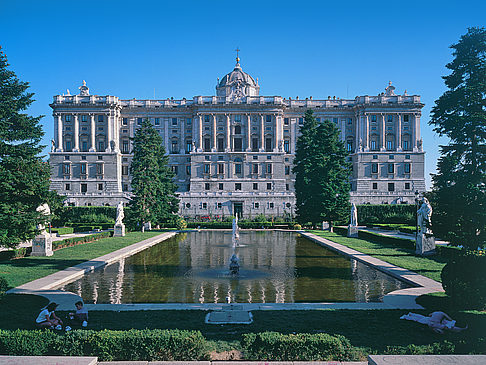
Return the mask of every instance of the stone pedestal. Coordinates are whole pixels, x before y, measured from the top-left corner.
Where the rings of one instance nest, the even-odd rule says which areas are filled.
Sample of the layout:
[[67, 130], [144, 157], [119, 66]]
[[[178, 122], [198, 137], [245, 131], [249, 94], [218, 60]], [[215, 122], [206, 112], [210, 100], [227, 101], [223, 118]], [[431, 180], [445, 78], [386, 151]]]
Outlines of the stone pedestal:
[[356, 226], [349, 225], [348, 228], [347, 233], [347, 237], [358, 238], [358, 227]]
[[419, 233], [417, 234], [416, 243], [416, 254], [423, 255], [431, 255], [435, 254], [435, 237], [432, 235], [424, 233]]
[[114, 232], [113, 237], [121, 237], [125, 236], [125, 226], [122, 222], [122, 224], [116, 224], [114, 227]]
[[147, 230], [152, 230], [151, 223], [152, 222], [146, 222], [144, 225], [144, 229]]
[[329, 228], [329, 222], [325, 221], [322, 221], [321, 229], [324, 230], [328, 230]]
[[33, 239], [32, 244], [32, 249], [31, 256], [51, 256], [53, 255], [52, 246], [52, 240], [50, 235], [46, 232], [40, 234]]

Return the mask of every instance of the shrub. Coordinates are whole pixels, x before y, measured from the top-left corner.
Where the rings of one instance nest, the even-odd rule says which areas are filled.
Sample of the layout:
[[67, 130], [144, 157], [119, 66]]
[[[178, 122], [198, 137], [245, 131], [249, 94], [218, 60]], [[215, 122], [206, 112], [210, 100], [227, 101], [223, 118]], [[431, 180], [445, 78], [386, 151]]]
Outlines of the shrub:
[[187, 223], [182, 217], [178, 216], [177, 216], [174, 223], [175, 227], [179, 230], [183, 230], [187, 228]]
[[475, 309], [482, 310], [486, 309], [486, 286], [484, 282], [486, 275], [486, 256], [483, 251], [466, 251], [453, 258], [450, 262], [446, 264], [441, 273], [442, 284], [446, 293], [450, 298], [453, 304], [461, 308], [468, 309]]
[[53, 241], [52, 244], [53, 250], [55, 250], [80, 244], [92, 242], [98, 240], [102, 238], [110, 237], [112, 233], [114, 232], [110, 231], [108, 232], [102, 232], [82, 237], [74, 237], [65, 239], [61, 241]]
[[48, 355], [55, 356], [98, 356], [100, 361], [114, 361], [118, 360], [133, 361], [178, 361], [203, 360], [208, 358], [205, 339], [199, 331], [171, 330], [140, 330], [118, 331], [105, 330], [101, 331], [83, 330], [76, 330], [63, 334], [58, 334], [51, 331], [39, 330], [32, 331], [24, 330], [0, 331], [0, 353], [17, 356], [22, 355], [44, 356]]
[[293, 225], [293, 229], [296, 230], [300, 230], [302, 229], [301, 225], [296, 223], [296, 224]]
[[[114, 222], [116, 218], [116, 207], [106, 206], [99, 207], [89, 206], [84, 207], [62, 207], [54, 212], [55, 214], [55, 218], [52, 222], [53, 225], [58, 226], [64, 226], [68, 222], [78, 222], [85, 223], [85, 225], [101, 222]], [[128, 213], [129, 208], [123, 208], [127, 210], [124, 214]]]
[[374, 223], [398, 223], [412, 225], [416, 224], [415, 223], [416, 206], [412, 204], [395, 204], [391, 205], [386, 204], [382, 205], [360, 205], [357, 207], [358, 215], [358, 224], [362, 225], [366, 225]]
[[74, 232], [74, 228], [72, 227], [61, 227], [57, 228], [52, 228], [51, 231], [52, 233], [56, 233], [59, 235], [71, 234]]
[[261, 333], [251, 333], [243, 335], [243, 348], [244, 348], [249, 360], [256, 360], [263, 361], [267, 360], [278, 361], [343, 361], [350, 360], [353, 349], [348, 339], [340, 335], [331, 335], [323, 333], [315, 334], [308, 334], [304, 333], [287, 335], [275, 332], [265, 332]]
[[18, 248], [6, 250], [0, 252], [0, 261], [2, 261], [20, 258], [27, 256], [31, 251], [31, 247], [18, 247]]
[[2, 276], [0, 276], [0, 299], [4, 296], [5, 292], [9, 289], [9, 286], [7, 280]]

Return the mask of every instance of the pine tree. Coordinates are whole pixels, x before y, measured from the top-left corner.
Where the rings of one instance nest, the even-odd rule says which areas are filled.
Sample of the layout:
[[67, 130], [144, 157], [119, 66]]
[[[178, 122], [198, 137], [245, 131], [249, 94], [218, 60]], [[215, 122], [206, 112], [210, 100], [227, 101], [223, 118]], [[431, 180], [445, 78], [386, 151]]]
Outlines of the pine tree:
[[137, 217], [138, 223], [143, 227], [144, 223], [150, 222], [154, 224], [165, 222], [174, 218], [174, 214], [178, 211], [179, 200], [175, 194], [177, 187], [173, 180], [174, 175], [170, 170], [168, 164], [168, 156], [166, 156], [161, 137], [148, 120], [144, 120], [133, 138], [133, 157], [130, 168], [132, 179], [132, 192], [133, 196], [130, 205], [132, 212], [132, 216]]
[[448, 89], [436, 102], [432, 110], [432, 117], [430, 123], [438, 134], [449, 138], [449, 144], [441, 147], [441, 156], [438, 162], [438, 172], [433, 177], [433, 190], [431, 195], [433, 206], [432, 226], [435, 234], [455, 245], [462, 245], [473, 250], [485, 245], [486, 237], [486, 95], [486, 30], [482, 28], [469, 28], [468, 32], [462, 36], [457, 44], [452, 45], [454, 60], [445, 66], [452, 72], [443, 78]]
[[293, 171], [296, 175], [295, 189], [296, 193], [296, 211], [299, 222], [304, 223], [311, 222], [315, 227], [320, 222], [328, 220], [332, 226], [332, 221], [346, 219], [349, 212], [349, 165], [346, 161], [347, 154], [343, 143], [339, 137], [339, 131], [335, 125], [328, 120], [318, 124], [312, 110], [308, 110], [305, 115], [305, 122], [301, 130], [301, 135], [297, 142], [296, 154]]
[[14, 72], [8, 69], [7, 57], [0, 48], [0, 246], [14, 247], [21, 242], [31, 239], [37, 234], [36, 225], [44, 220], [36, 210], [38, 206], [49, 201], [52, 195], [49, 191], [50, 171], [48, 163], [43, 161], [40, 155], [43, 147], [39, 144], [44, 133], [40, 124], [41, 116], [33, 117], [23, 113], [33, 102], [33, 93], [26, 92], [29, 87], [28, 82], [23, 82], [18, 79]]

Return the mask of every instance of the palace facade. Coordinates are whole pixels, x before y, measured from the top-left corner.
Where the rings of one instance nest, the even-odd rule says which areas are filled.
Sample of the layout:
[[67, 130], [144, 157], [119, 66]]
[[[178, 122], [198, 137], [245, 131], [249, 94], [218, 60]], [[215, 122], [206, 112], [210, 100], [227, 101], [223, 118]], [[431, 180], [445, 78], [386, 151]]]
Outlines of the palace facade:
[[162, 137], [178, 187], [181, 215], [188, 217], [222, 216], [238, 214], [249, 218], [261, 214], [268, 216], [293, 215], [295, 207], [294, 180], [292, 168], [296, 145], [306, 110], [312, 109], [318, 121], [329, 120], [338, 126], [352, 165], [351, 198], [356, 204], [414, 203], [414, 191], [425, 192], [424, 167], [424, 154], [420, 132], [420, 119], [423, 106], [418, 95], [395, 94], [395, 87], [389, 84], [384, 93], [374, 96], [364, 95], [348, 100], [331, 97], [323, 100], [260, 96], [259, 81], [243, 71], [237, 58], [235, 69], [216, 82], [216, 96], [196, 96], [191, 99], [139, 100], [135, 99], [123, 100], [115, 96], [91, 95], [84, 80], [78, 95], [56, 95], [52, 104], [55, 127], [55, 134], [50, 155], [52, 189], [68, 197], [67, 204], [79, 206], [115, 205], [130, 198], [131, 139], [144, 118], [150, 120]]

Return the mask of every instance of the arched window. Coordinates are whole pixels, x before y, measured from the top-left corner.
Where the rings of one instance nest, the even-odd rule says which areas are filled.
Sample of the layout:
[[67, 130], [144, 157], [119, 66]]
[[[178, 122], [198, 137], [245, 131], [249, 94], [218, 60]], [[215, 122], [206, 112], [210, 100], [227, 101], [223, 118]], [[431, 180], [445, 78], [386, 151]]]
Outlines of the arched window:
[[171, 153], [173, 154], [177, 154], [179, 152], [178, 139], [175, 138], [171, 140]]

